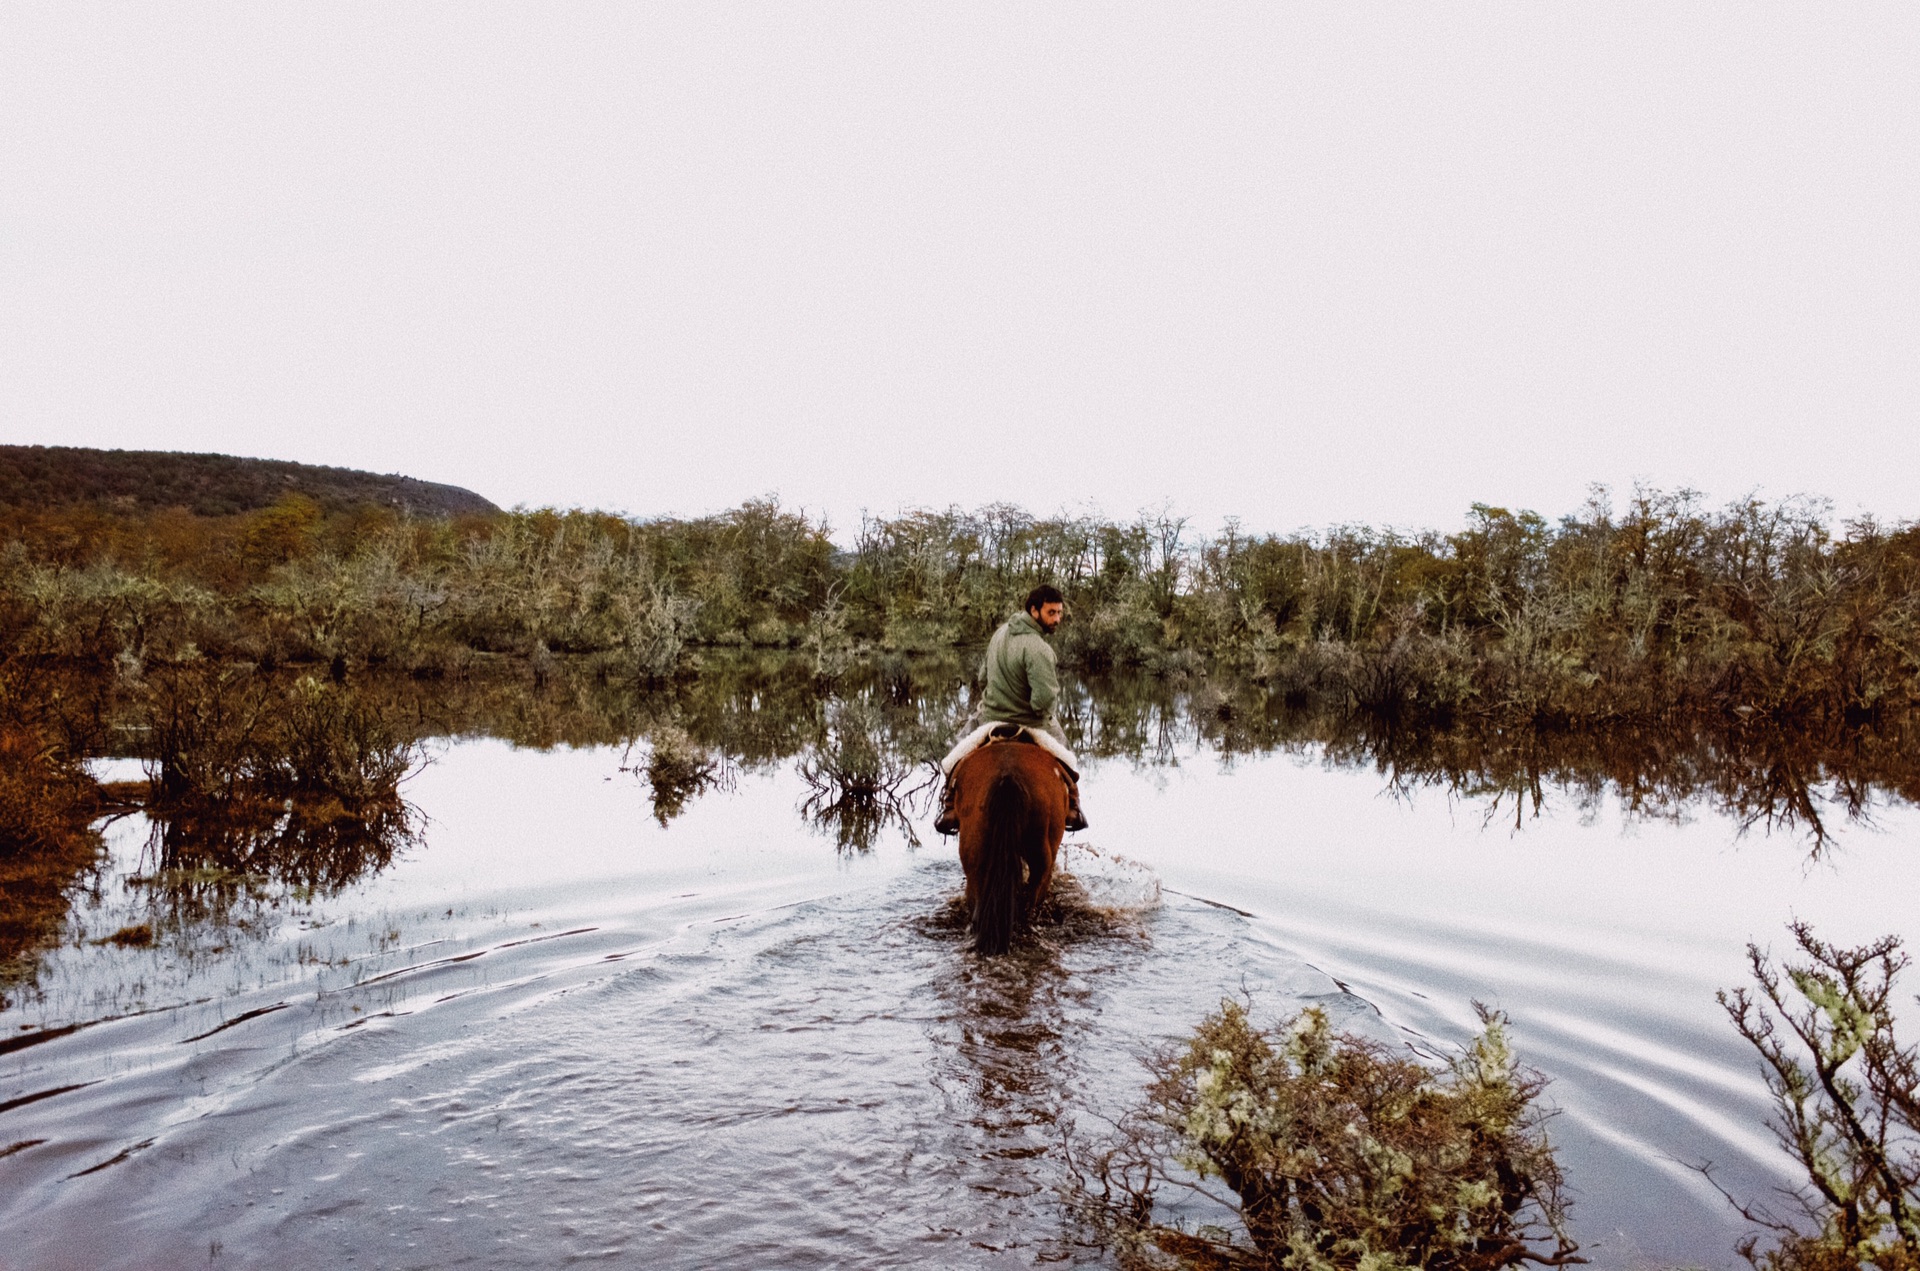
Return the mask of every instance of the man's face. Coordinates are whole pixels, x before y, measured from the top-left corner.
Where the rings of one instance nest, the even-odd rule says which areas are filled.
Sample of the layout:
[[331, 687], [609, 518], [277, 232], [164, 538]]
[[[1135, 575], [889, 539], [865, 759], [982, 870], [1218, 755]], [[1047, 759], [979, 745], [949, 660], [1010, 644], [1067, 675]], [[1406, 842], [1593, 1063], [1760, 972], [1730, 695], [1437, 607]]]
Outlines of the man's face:
[[1065, 606], [1060, 602], [1051, 602], [1028, 611], [1046, 635], [1053, 633], [1062, 621]]

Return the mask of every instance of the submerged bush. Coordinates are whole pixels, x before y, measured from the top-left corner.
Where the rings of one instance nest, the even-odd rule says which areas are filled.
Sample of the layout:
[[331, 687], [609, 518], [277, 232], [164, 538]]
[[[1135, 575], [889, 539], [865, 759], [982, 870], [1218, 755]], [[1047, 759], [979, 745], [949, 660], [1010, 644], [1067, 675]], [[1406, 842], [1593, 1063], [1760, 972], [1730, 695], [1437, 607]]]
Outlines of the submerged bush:
[[1775, 1242], [1763, 1251], [1756, 1235], [1739, 1249], [1753, 1265], [1766, 1271], [1846, 1271], [1867, 1266], [1887, 1271], [1920, 1270], [1920, 1048], [1898, 1044], [1892, 1008], [1895, 981], [1910, 962], [1894, 936], [1852, 949], [1821, 941], [1807, 924], [1797, 921], [1790, 929], [1807, 961], [1777, 966], [1755, 945], [1747, 953], [1759, 996], [1742, 987], [1718, 996], [1738, 1031], [1760, 1053], [1775, 1107], [1772, 1129], [1806, 1174], [1809, 1183], [1793, 1195], [1801, 1221], [1790, 1221], [1760, 1207], [1740, 1204], [1742, 1215], [1772, 1231]]
[[[1323, 1011], [1312, 1007], [1266, 1031], [1253, 1026], [1243, 1005], [1229, 1000], [1202, 1022], [1189, 1042], [1155, 1058], [1145, 1104], [1120, 1122], [1113, 1140], [1075, 1160], [1077, 1209], [1129, 1265], [1144, 1267], [1247, 1268], [1481, 1271], [1533, 1262], [1552, 1266], [1582, 1261], [1566, 1231], [1562, 1178], [1536, 1104], [1545, 1080], [1518, 1065], [1507, 1043], [1505, 1017], [1482, 1009], [1483, 1030], [1464, 1052], [1438, 1070], [1383, 1044], [1333, 1031]], [[1202, 1194], [1237, 1215], [1237, 1228], [1165, 1221], [1163, 1190]]]
[[51, 718], [46, 695], [30, 682], [30, 673], [17, 664], [0, 663], [0, 861], [64, 850], [78, 839], [90, 837], [87, 828], [99, 805], [99, 786], [60, 738]]
[[150, 749], [145, 810], [152, 820], [151, 865], [165, 872], [213, 871], [223, 877], [254, 875], [327, 892], [384, 867], [398, 851], [417, 842], [419, 816], [401, 794], [401, 785], [420, 765], [419, 746], [388, 723], [371, 699], [305, 676], [280, 687], [251, 672], [195, 664], [154, 673], [143, 682]]

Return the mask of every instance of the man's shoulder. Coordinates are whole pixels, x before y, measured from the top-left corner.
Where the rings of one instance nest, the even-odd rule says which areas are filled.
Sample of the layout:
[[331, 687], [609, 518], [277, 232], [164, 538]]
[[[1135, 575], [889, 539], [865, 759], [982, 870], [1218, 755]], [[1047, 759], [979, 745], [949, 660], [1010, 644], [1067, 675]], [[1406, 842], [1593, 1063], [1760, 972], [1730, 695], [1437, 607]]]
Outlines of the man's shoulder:
[[1054, 658], [1054, 651], [1042, 632], [1037, 630], [1014, 627], [1009, 632], [1004, 645], [1012, 654], [1025, 658], [1041, 657], [1051, 662]]

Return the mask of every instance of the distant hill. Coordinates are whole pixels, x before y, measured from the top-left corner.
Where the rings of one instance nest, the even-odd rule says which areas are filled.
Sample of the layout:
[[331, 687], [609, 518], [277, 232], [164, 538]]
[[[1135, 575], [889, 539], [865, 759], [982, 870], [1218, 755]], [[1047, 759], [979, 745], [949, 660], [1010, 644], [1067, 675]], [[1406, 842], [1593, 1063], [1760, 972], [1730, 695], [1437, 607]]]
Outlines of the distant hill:
[[232, 515], [268, 506], [288, 493], [303, 494], [331, 512], [369, 505], [403, 510], [419, 516], [492, 515], [502, 511], [489, 500], [464, 488], [405, 477], [283, 461], [207, 454], [58, 447], [0, 445], [0, 506], [44, 507], [89, 504], [143, 511], [179, 506], [205, 516]]

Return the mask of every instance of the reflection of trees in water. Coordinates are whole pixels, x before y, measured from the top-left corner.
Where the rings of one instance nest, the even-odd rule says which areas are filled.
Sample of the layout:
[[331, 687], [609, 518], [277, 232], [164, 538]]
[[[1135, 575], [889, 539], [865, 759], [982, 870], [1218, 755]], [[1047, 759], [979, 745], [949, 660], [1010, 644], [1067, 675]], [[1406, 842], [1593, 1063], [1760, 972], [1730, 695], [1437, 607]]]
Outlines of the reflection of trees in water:
[[1837, 821], [1864, 820], [1879, 805], [1920, 801], [1920, 751], [1904, 719], [1867, 730], [1837, 720], [1786, 724], [1754, 717], [1681, 718], [1666, 727], [1517, 728], [1464, 718], [1442, 726], [1409, 726], [1362, 711], [1302, 708], [1250, 682], [1195, 680], [1180, 684], [1144, 679], [1083, 682], [1068, 693], [1063, 718], [1081, 754], [1151, 765], [1177, 763], [1184, 754], [1211, 754], [1228, 763], [1240, 755], [1278, 752], [1320, 756], [1335, 767], [1373, 767], [1398, 794], [1431, 787], [1483, 803], [1489, 820], [1510, 814], [1518, 823], [1543, 808], [1551, 792], [1562, 792], [1585, 814], [1595, 814], [1611, 796], [1630, 818], [1677, 819], [1705, 804], [1743, 824], [1806, 834], [1815, 853], [1829, 844]]
[[725, 758], [693, 741], [682, 727], [669, 721], [653, 725], [645, 735], [646, 751], [644, 762], [633, 762], [633, 742], [629, 743], [621, 764], [621, 771], [638, 775], [648, 787], [655, 818], [663, 828], [682, 813], [690, 801], [711, 788], [729, 788], [733, 777]]
[[262, 879], [312, 893], [329, 894], [385, 868], [399, 851], [419, 841], [417, 813], [394, 789], [379, 798], [344, 801], [337, 796], [251, 797], [199, 805], [185, 804], [150, 813], [152, 827], [143, 859], [143, 872], [154, 886], [184, 893], [231, 880]]
[[913, 765], [943, 755], [970, 706], [963, 664], [951, 659], [892, 657], [850, 669], [825, 688], [802, 657], [789, 656], [710, 659], [699, 678], [674, 686], [654, 702], [635, 703], [640, 711], [659, 710], [655, 702], [665, 699], [692, 738], [721, 752], [745, 768], [767, 768], [836, 744], [850, 730], [873, 735], [883, 756]]
[[[1838, 822], [1867, 816], [1880, 803], [1920, 800], [1920, 754], [1903, 719], [1864, 728], [1838, 721], [1782, 724], [1757, 716], [1684, 717], [1669, 725], [1570, 729], [1507, 726], [1468, 718], [1413, 726], [1376, 713], [1311, 704], [1249, 680], [1136, 675], [1068, 676], [1059, 711], [1070, 739], [1082, 756], [1155, 767], [1202, 755], [1229, 763], [1242, 756], [1284, 752], [1379, 771], [1393, 790], [1440, 789], [1483, 804], [1489, 818], [1536, 813], [1555, 791], [1589, 814], [1611, 798], [1633, 817], [1674, 818], [1705, 804], [1750, 825], [1803, 833], [1820, 849]], [[375, 703], [384, 719], [404, 721], [410, 736], [483, 733], [534, 746], [648, 743], [656, 815], [670, 819], [708, 791], [728, 788], [730, 775], [795, 763], [812, 788], [802, 814], [853, 848], [910, 825], [927, 811], [895, 780], [942, 755], [971, 711], [973, 657], [887, 657], [860, 662], [825, 686], [802, 655], [748, 652], [706, 655], [700, 675], [648, 689], [596, 671], [590, 662], [559, 662], [547, 681], [367, 679], [340, 693]]]
[[800, 808], [805, 821], [830, 832], [842, 849], [867, 850], [890, 828], [917, 842], [914, 826], [936, 777], [929, 765], [947, 748], [965, 710], [964, 686], [944, 663], [938, 676], [901, 659], [843, 677], [827, 690], [799, 659], [739, 658], [717, 664], [712, 675], [608, 706], [625, 713], [608, 721], [625, 732], [622, 768], [646, 782], [656, 818], [664, 826], [707, 791], [732, 789], [738, 772], [770, 769], [791, 761], [809, 791]]
[[896, 827], [909, 843], [919, 844], [915, 822], [930, 794], [938, 788], [940, 774], [930, 762], [911, 757], [930, 739], [918, 733], [904, 737], [890, 725], [887, 708], [872, 695], [831, 701], [824, 708], [817, 738], [800, 756], [796, 770], [811, 792], [801, 803], [801, 814], [811, 823], [833, 833], [840, 850], [869, 851], [884, 830]]
[[1902, 739], [1838, 728], [1793, 730], [1739, 723], [1718, 730], [1679, 725], [1669, 730], [1625, 729], [1618, 732], [1454, 729], [1423, 731], [1349, 725], [1326, 738], [1324, 752], [1332, 763], [1373, 766], [1400, 792], [1437, 787], [1484, 803], [1488, 820], [1509, 813], [1517, 825], [1542, 809], [1551, 791], [1562, 791], [1586, 815], [1595, 815], [1611, 797], [1629, 818], [1677, 820], [1704, 804], [1744, 825], [1804, 834], [1816, 855], [1831, 842], [1837, 821], [1865, 821], [1879, 804], [1913, 801], [1920, 760], [1903, 753]]
[[[364, 676], [349, 685], [296, 690], [286, 677], [226, 672], [235, 682], [213, 692], [213, 671], [153, 672], [119, 723], [152, 729], [143, 748], [156, 765], [157, 796], [215, 798], [224, 784], [360, 788], [355, 774], [407, 762], [339, 745], [341, 736], [374, 736], [349, 716], [381, 720], [385, 746], [434, 735], [491, 735], [526, 745], [647, 745], [645, 772], [658, 818], [670, 820], [708, 791], [729, 788], [731, 776], [793, 763], [811, 790], [800, 811], [846, 846], [858, 848], [923, 816], [916, 775], [948, 747], [971, 710], [973, 657], [888, 655], [858, 662], [827, 686], [802, 655], [706, 653], [698, 676], [644, 688], [585, 659], [560, 659], [541, 685], [516, 676], [433, 680]], [[1249, 680], [1114, 675], [1066, 679], [1059, 714], [1081, 755], [1154, 767], [1204, 755], [1229, 763], [1241, 756], [1282, 752], [1377, 769], [1396, 792], [1435, 788], [1483, 803], [1489, 817], [1536, 813], [1554, 791], [1589, 813], [1614, 798], [1630, 817], [1674, 818], [1705, 803], [1747, 824], [1805, 833], [1819, 849], [1840, 821], [1867, 816], [1877, 804], [1920, 799], [1920, 754], [1903, 719], [1854, 728], [1841, 721], [1784, 725], [1756, 716], [1677, 719], [1668, 727], [1570, 728], [1512, 727], [1467, 719], [1413, 726], [1367, 711], [1316, 706]], [[257, 732], [274, 735], [281, 757], [262, 766]]]

